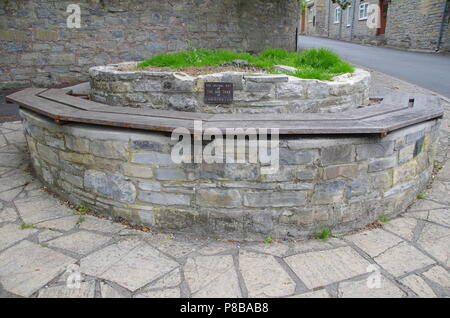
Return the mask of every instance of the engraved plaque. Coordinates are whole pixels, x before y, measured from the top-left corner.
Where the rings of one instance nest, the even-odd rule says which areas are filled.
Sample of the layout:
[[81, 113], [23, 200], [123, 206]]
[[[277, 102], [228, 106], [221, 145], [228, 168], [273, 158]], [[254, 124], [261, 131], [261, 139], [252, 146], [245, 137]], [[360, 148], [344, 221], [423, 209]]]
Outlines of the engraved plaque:
[[233, 101], [233, 83], [213, 82], [205, 82], [204, 89], [204, 102], [207, 104], [231, 104]]

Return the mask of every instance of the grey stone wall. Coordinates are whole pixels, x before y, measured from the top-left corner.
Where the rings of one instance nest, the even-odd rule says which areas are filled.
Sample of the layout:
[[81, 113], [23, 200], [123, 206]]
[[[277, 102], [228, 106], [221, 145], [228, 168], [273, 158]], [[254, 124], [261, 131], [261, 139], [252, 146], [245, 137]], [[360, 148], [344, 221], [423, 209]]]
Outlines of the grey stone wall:
[[[191, 77], [183, 73], [131, 71], [126, 72], [118, 71], [124, 64], [101, 67], [90, 68], [91, 84], [91, 100], [115, 106], [159, 109], [214, 113], [287, 113], [310, 112], [330, 112], [341, 111], [369, 104], [369, 93], [370, 73], [358, 68], [353, 74], [345, 74], [335, 77], [333, 81], [322, 81], [310, 79], [303, 79], [282, 74], [256, 74], [237, 72], [228, 72]], [[234, 89], [233, 103], [221, 105], [204, 103], [204, 82], [232, 82]]]
[[[443, 8], [447, 0], [397, 0], [390, 3], [388, 14], [388, 22], [386, 32], [386, 41], [388, 45], [404, 48], [427, 51], [433, 51], [436, 49], [441, 25], [443, 18]], [[448, 51], [449, 45], [448, 43], [450, 39], [448, 31], [449, 27], [448, 22], [444, 28], [443, 49]]]
[[162, 231], [195, 233], [233, 239], [258, 239], [269, 236], [276, 238], [302, 238], [320, 229], [325, 225], [333, 227], [335, 232], [348, 231], [375, 221], [382, 215], [390, 217], [402, 212], [415, 200], [417, 193], [423, 190], [432, 172], [435, 142], [438, 134], [439, 120], [429, 121], [396, 131], [383, 138], [373, 137], [350, 138], [333, 136], [280, 136], [280, 170], [272, 175], [262, 174], [260, 164], [176, 164], [171, 161], [170, 153], [173, 142], [167, 134], [75, 124], [60, 125], [29, 111], [22, 110], [23, 123], [34, 169], [37, 175], [50, 188], [75, 204], [83, 204], [96, 211], [126, 219]]
[[[351, 11], [352, 24], [348, 26], [347, 19], [347, 9], [343, 11], [342, 23], [334, 23], [335, 10], [336, 4], [332, 4], [330, 0], [314, 0], [314, 7], [320, 7], [326, 9], [316, 12], [316, 20], [317, 28], [312, 28], [311, 23], [307, 23], [308, 27], [306, 34], [315, 35], [356, 42], [360, 43], [377, 44], [386, 44], [393, 47], [422, 51], [435, 51], [442, 22], [444, 20], [443, 35], [441, 43], [441, 52], [450, 52], [450, 40], [449, 21], [450, 11], [448, 8], [444, 19], [443, 19], [444, 9], [444, 4], [449, 0], [399, 0], [391, 1], [389, 4], [386, 28], [384, 36], [377, 36], [377, 28], [370, 29], [366, 24], [367, 20], [359, 20], [359, 4], [364, 3], [379, 4], [379, 0], [353, 0]], [[323, 29], [320, 25], [324, 25]]]
[[139, 0], [85, 0], [76, 2], [81, 8], [81, 28], [69, 29], [66, 22], [69, 15], [66, 11], [68, 5], [75, 2], [69, 0], [10, 0], [0, 2], [0, 88], [21, 87], [32, 85], [46, 86], [87, 80], [87, 71], [90, 66], [134, 60], [141, 60], [158, 53], [169, 52], [186, 49], [188, 45], [187, 40], [191, 39], [193, 47], [202, 48], [219, 48], [243, 51], [258, 51], [270, 47], [280, 47], [290, 50], [295, 50], [295, 33], [298, 26], [298, 5], [296, 0], [228, 0], [224, 1], [206, 0], [151, 1]]

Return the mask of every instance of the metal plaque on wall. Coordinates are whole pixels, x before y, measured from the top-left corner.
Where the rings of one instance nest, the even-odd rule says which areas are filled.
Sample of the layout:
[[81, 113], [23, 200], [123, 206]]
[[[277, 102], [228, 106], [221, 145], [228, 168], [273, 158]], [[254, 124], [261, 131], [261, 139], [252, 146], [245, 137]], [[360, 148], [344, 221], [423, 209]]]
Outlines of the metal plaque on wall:
[[204, 89], [204, 102], [207, 104], [231, 104], [233, 101], [233, 83], [213, 82], [205, 82]]

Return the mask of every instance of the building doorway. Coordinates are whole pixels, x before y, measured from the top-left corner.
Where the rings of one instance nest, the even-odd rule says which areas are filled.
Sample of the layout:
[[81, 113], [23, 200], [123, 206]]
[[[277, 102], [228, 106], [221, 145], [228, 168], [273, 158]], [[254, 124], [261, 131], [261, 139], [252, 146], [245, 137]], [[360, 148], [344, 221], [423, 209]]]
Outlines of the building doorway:
[[380, 13], [380, 26], [377, 30], [377, 35], [384, 35], [385, 33], [387, 21], [388, 8], [389, 4], [389, 0], [381, 0], [379, 1]]

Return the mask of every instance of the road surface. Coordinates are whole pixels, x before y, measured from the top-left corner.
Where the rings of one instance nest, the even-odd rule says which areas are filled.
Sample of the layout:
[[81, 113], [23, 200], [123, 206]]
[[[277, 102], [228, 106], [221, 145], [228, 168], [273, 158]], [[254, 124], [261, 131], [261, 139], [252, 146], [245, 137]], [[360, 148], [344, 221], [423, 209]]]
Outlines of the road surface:
[[373, 69], [401, 79], [423, 87], [449, 98], [450, 98], [450, 55], [446, 55], [430, 53], [422, 53], [410, 52], [386, 48], [361, 45], [347, 42], [318, 37], [300, 36], [299, 41], [299, 45], [300, 49], [309, 48], [317, 48], [322, 47], [330, 49], [337, 53], [350, 62], [363, 67]]

